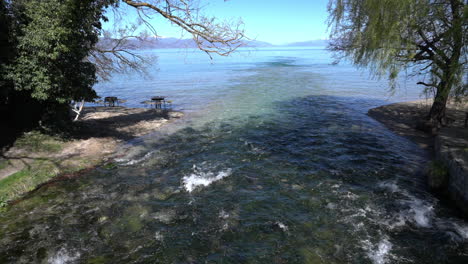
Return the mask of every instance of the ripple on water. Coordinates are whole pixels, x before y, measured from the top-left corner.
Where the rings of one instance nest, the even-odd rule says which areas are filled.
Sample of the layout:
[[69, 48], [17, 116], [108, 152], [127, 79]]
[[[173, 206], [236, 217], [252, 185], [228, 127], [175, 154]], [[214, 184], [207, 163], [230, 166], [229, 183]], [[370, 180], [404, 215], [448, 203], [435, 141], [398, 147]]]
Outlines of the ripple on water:
[[204, 186], [204, 187], [208, 186], [212, 183], [220, 180], [231, 175], [232, 169], [228, 168], [228, 169], [216, 172], [209, 171], [209, 168], [199, 167], [197, 165], [193, 165], [193, 172], [189, 175], [182, 177], [182, 181], [184, 189], [189, 192], [189, 193], [193, 191], [197, 188]]
[[[149, 136], [123, 151], [117, 166], [113, 168], [101, 168], [76, 179], [43, 188], [0, 216], [0, 261], [14, 263], [71, 262], [90, 263], [97, 259], [104, 259], [111, 263], [304, 263], [451, 263], [466, 263], [468, 231], [467, 225], [425, 191], [415, 173], [424, 162], [424, 155], [411, 143], [394, 135], [365, 115], [365, 108], [376, 103], [356, 98], [332, 96], [309, 96], [320, 88], [315, 82], [317, 76], [279, 63], [259, 70], [235, 87], [228, 98], [209, 105], [203, 118], [166, 136]], [[38, 254], [44, 247], [47, 253]]]

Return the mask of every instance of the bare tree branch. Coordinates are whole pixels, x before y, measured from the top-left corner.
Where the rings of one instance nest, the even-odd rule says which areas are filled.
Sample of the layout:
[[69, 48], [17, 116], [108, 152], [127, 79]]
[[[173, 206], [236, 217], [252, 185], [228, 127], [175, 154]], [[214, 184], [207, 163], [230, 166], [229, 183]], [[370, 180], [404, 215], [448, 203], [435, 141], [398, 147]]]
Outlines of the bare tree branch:
[[186, 0], [145, 1], [121, 0], [125, 3], [137, 9], [140, 17], [146, 16], [143, 20], [146, 25], [150, 25], [149, 21], [151, 13], [158, 14], [185, 31], [191, 34], [199, 49], [205, 52], [211, 57], [211, 54], [216, 54], [222, 56], [228, 55], [243, 45], [243, 40], [247, 39], [244, 34], [243, 21], [231, 22], [217, 22], [216, 19], [203, 16], [198, 13], [199, 8], [193, 4], [196, 1]]
[[140, 24], [134, 24], [132, 25], [117, 29], [113, 32], [105, 31], [102, 38], [100, 40], [95, 46], [93, 51], [88, 58], [88, 60], [96, 65], [97, 75], [103, 80], [109, 80], [111, 75], [114, 73], [125, 73], [131, 71], [137, 72], [145, 74], [147, 65], [154, 61], [155, 58], [140, 55], [136, 50], [137, 44], [144, 41], [145, 37], [136, 33], [136, 32]]

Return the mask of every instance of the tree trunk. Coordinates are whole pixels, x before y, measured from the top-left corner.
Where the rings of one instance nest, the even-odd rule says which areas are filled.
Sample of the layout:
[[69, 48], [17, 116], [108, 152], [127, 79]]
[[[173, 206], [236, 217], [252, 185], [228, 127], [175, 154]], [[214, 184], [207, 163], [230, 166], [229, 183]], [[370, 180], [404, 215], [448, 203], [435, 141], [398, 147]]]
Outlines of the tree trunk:
[[447, 125], [446, 110], [446, 106], [449, 94], [450, 88], [446, 81], [441, 81], [438, 88], [437, 87], [437, 92], [433, 103], [428, 116], [429, 122], [432, 128], [438, 130], [443, 126]]
[[82, 110], [85, 103], [85, 100], [80, 101], [82, 102], [75, 102], [74, 106], [72, 107], [72, 111], [76, 113], [76, 115], [73, 121], [77, 121], [80, 115]]
[[465, 10], [464, 1], [458, 0], [450, 0], [452, 20], [449, 24], [448, 39], [450, 42], [449, 48], [445, 50], [446, 58], [443, 58], [443, 61], [434, 61], [442, 71], [440, 81], [437, 86], [437, 90], [435, 98], [429, 114], [427, 122], [423, 125], [424, 130], [429, 129], [434, 135], [443, 126], [447, 126], [446, 106], [451, 89], [457, 82], [457, 75], [460, 75], [460, 71], [463, 71], [460, 64], [460, 59], [464, 45], [463, 39], [464, 21], [463, 11]]

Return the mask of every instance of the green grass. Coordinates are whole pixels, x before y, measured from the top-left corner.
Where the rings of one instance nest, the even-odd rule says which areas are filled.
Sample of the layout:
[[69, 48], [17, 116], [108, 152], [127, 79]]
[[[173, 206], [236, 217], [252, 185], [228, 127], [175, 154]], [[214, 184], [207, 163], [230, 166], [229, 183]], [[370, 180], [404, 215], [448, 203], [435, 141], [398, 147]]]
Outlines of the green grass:
[[[62, 150], [67, 140], [57, 136], [52, 136], [36, 130], [26, 133], [16, 140], [14, 147], [25, 153], [38, 153], [37, 155], [33, 155], [25, 161], [27, 168], [17, 172], [5, 178], [0, 180], [0, 211], [7, 210], [8, 202], [21, 198], [25, 194], [35, 189], [40, 185], [50, 180], [60, 174], [67, 173], [73, 173], [100, 163], [99, 159], [80, 158], [62, 159], [60, 157], [56, 158], [52, 153], [56, 153]], [[0, 159], [0, 169], [7, 167], [10, 161], [4, 159]], [[104, 169], [112, 170], [116, 165], [112, 163], [107, 163]]]
[[8, 161], [6, 160], [0, 160], [0, 170], [1, 170], [7, 167], [8, 165]]
[[18, 199], [23, 194], [33, 190], [42, 183], [46, 182], [57, 175], [59, 172], [58, 168], [54, 164], [54, 163], [48, 160], [42, 160], [36, 162], [32, 168], [35, 169], [25, 169], [15, 173], [6, 178], [0, 180], [0, 207], [6, 207], [8, 201]]
[[47, 135], [38, 131], [32, 131], [22, 135], [21, 137], [16, 140], [15, 145], [16, 147], [24, 149], [29, 151], [40, 152], [45, 152], [52, 153], [60, 151], [64, 142], [63, 140], [58, 137]]

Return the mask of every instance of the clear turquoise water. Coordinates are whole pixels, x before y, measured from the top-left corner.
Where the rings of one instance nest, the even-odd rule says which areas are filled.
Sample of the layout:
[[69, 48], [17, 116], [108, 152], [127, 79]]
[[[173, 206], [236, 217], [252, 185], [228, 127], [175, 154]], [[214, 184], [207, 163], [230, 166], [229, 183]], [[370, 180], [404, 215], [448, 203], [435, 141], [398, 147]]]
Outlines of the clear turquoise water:
[[[238, 92], [232, 86], [239, 84], [251, 85], [247, 89], [255, 90], [260, 88], [268, 91], [271, 84], [283, 86], [270, 91], [274, 93], [280, 91], [291, 96], [316, 95], [329, 95], [348, 96], [372, 99], [383, 100], [390, 102], [418, 99], [422, 92], [411, 80], [399, 82], [399, 89], [392, 95], [388, 88], [388, 83], [385, 79], [381, 80], [373, 79], [370, 73], [364, 70], [359, 70], [344, 62], [338, 65], [332, 65], [334, 60], [329, 52], [320, 48], [280, 48], [242, 49], [231, 57], [217, 57], [212, 62], [206, 54], [190, 50], [176, 50], [170, 49], [144, 52], [151, 56], [157, 56], [154, 66], [150, 67], [147, 77], [138, 74], [114, 76], [111, 81], [98, 84], [97, 89], [99, 96], [117, 96], [127, 100], [127, 105], [131, 107], [141, 107], [140, 102], [156, 95], [164, 95], [173, 101], [177, 109], [187, 111], [198, 111], [214, 100], [230, 100], [229, 94]], [[295, 84], [303, 86], [294, 89], [297, 94], [288, 91], [289, 86], [284, 86], [284, 78], [293, 78], [284, 74], [297, 73]], [[268, 81], [252, 78], [243, 78], [253, 75], [260, 69], [264, 71], [270, 70], [275, 79]], [[293, 67], [294, 71], [287, 71], [280, 66]], [[264, 98], [270, 100], [282, 100], [282, 98]], [[263, 96], [257, 100], [264, 100]]]
[[98, 87], [101, 94], [125, 97], [133, 107], [152, 95], [166, 95], [172, 99], [176, 108], [186, 110], [186, 117], [161, 131], [130, 142], [119, 151], [115, 167], [98, 168], [75, 179], [46, 186], [0, 215], [0, 263], [468, 263], [468, 225], [456, 216], [454, 212], [427, 192], [422, 171], [427, 163], [427, 154], [409, 141], [393, 134], [365, 114], [369, 108], [393, 101], [418, 99], [419, 89], [410, 83], [400, 82], [402, 89], [389, 99], [385, 81], [369, 80], [367, 75], [348, 65], [331, 66], [329, 54], [319, 49], [267, 49], [251, 53], [246, 52], [230, 59], [221, 59], [212, 64], [201, 54], [158, 50], [159, 60], [153, 79], [143, 80], [135, 76], [116, 76], [113, 82]]

